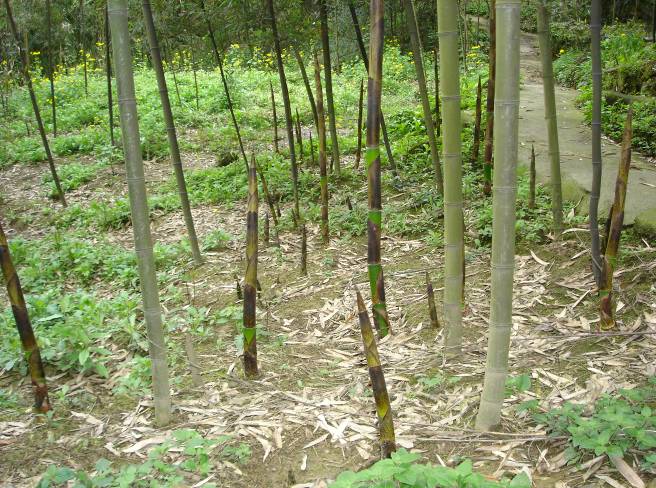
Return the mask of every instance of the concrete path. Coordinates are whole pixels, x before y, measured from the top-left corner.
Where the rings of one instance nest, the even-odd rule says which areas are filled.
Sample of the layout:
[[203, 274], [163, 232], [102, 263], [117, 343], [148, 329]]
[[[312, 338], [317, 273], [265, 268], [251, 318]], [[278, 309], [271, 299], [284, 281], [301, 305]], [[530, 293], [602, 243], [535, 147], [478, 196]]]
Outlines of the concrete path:
[[[591, 187], [592, 172], [591, 165], [591, 128], [584, 121], [583, 113], [577, 108], [575, 101], [579, 94], [577, 90], [557, 86], [556, 91], [557, 110], [564, 198], [579, 204], [578, 210], [587, 214], [588, 198]], [[541, 181], [548, 181], [550, 173], [548, 157], [548, 140], [544, 112], [543, 88], [540, 77], [541, 68], [537, 38], [534, 34], [522, 33], [521, 42], [521, 68], [522, 82], [520, 94], [519, 154], [520, 164], [529, 164], [531, 144], [535, 144], [536, 156], [536, 170]], [[633, 224], [639, 214], [641, 223], [648, 215], [656, 219], [656, 163], [633, 151], [632, 166], [629, 179], [625, 213], [625, 224]], [[602, 143], [603, 170], [599, 216], [605, 218], [612, 202], [621, 146], [604, 137]]]

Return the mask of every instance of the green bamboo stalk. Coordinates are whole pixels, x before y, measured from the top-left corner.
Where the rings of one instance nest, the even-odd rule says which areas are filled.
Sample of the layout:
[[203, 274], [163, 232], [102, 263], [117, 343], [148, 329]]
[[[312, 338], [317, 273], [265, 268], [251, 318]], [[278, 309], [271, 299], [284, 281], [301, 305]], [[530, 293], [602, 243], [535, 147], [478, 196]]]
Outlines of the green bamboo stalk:
[[529, 197], [528, 206], [531, 210], [535, 208], [536, 184], [536, 171], [535, 162], [536, 164], [534, 145], [532, 145], [531, 150], [531, 155], [529, 171]]
[[424, 118], [424, 123], [429, 144], [434, 173], [434, 184], [439, 194], [444, 194], [444, 187], [443, 178], [434, 126], [428, 96], [426, 80], [422, 57], [422, 49], [418, 26], [416, 20], [414, 5], [412, 0], [403, 0], [408, 31], [409, 32], [413, 54], [416, 76], [418, 83]]
[[321, 216], [322, 220], [321, 227], [322, 236], [324, 244], [329, 243], [329, 223], [328, 202], [329, 198], [328, 191], [328, 182], [327, 173], [326, 134], [325, 117], [323, 105], [323, 93], [322, 89], [320, 67], [318, 59], [315, 56], [314, 65], [314, 70], [316, 93], [317, 123], [319, 142], [320, 186], [321, 184]]
[[551, 173], [550, 178], [552, 193], [553, 230], [556, 237], [562, 233], [563, 225], [562, 195], [560, 165], [560, 158], [558, 134], [552, 55], [549, 21], [549, 15], [544, 0], [538, 0], [537, 5], [538, 35], [541, 58], [545, 108], [545, 118], [547, 126], [549, 145], [550, 169]]
[[142, 5], [145, 27], [151, 51], [151, 59], [156, 76], [167, 135], [171, 161], [174, 171], [180, 202], [194, 261], [199, 265], [203, 262], [194, 223], [182, 165], [176, 129], [171, 107], [163, 65], [160, 52], [150, 0], [143, 0]]
[[111, 38], [109, 21], [108, 16], [108, 7], [106, 4], [105, 9], [105, 68], [107, 87], [108, 111], [110, 138], [111, 145], [116, 146], [117, 144], [115, 139], [114, 130], [113, 94], [112, 92], [111, 69], [111, 57], [110, 53], [111, 43]]
[[54, 80], [54, 67], [52, 41], [51, 4], [50, 0], [46, 0], [46, 15], [47, 37], [48, 61], [48, 76], [50, 85], [51, 103], [53, 123], [53, 137], [57, 138], [57, 127], [56, 102]]
[[247, 265], [244, 284], [243, 321], [243, 356], [245, 376], [252, 379], [258, 375], [256, 329], [256, 305], [258, 250], [258, 195], [256, 163], [253, 155], [249, 170], [248, 187], [247, 239], [246, 250], [246, 257]]
[[439, 67], [438, 46], [436, 45], [433, 50], [434, 75], [435, 103], [435, 124], [436, 137], [439, 139], [441, 135], [441, 112], [439, 92]]
[[45, 373], [38, 344], [29, 318], [28, 311], [19, 278], [12, 261], [6, 236], [0, 221], [0, 264], [6, 285], [9, 299], [31, 378], [34, 389], [35, 402], [34, 407], [37, 412], [44, 413], [50, 410], [51, 406], [49, 399]]
[[440, 328], [435, 301], [434, 289], [428, 273], [427, 271], [425, 276], [427, 289], [427, 298], [429, 309], [429, 314], [431, 322], [431, 327], [435, 329], [439, 329]]
[[362, 124], [363, 110], [364, 88], [364, 83], [362, 78], [360, 83], [359, 98], [358, 108], [357, 131], [357, 146], [356, 151], [354, 168], [358, 169], [360, 164], [362, 148]]
[[473, 140], [472, 155], [471, 159], [473, 166], [478, 164], [480, 149], [481, 123], [482, 115], [482, 91], [481, 78], [479, 75], [478, 79], [475, 115], [475, 119]]
[[486, 109], [486, 123], [484, 153], [484, 182], [483, 191], [485, 195], [490, 195], [492, 191], [493, 146], [494, 142], [494, 121], [495, 99], [496, 71], [496, 39], [497, 35], [496, 8], [496, 0], [489, 0], [489, 74], [487, 86]]
[[195, 96], [195, 101], [196, 109], [199, 110], [199, 92], [197, 76], [197, 65], [194, 52], [194, 48], [192, 45], [190, 49], [191, 53], [191, 63], [193, 75], [194, 82]]
[[296, 215], [300, 216], [298, 185], [298, 171], [294, 141], [291, 105], [282, 56], [282, 51], [277, 26], [274, 5], [274, 0], [267, 0], [268, 11], [271, 23], [278, 70], [284, 106], [287, 136], [290, 154], [294, 203], [294, 208]]
[[297, 140], [299, 147], [299, 154], [301, 162], [304, 160], [303, 142], [302, 137], [302, 131], [299, 113], [297, 108], [295, 109], [296, 113], [296, 122]]
[[335, 166], [336, 173], [339, 177], [341, 169], [340, 156], [338, 142], [338, 137], [336, 125], [336, 116], [333, 95], [331, 58], [329, 38], [328, 23], [326, 0], [319, 0], [319, 8], [320, 26], [324, 68], [324, 74], [326, 89], [326, 100], [331, 138], [332, 160]]
[[311, 154], [311, 160], [312, 166], [315, 166], [316, 164], [315, 152], [312, 134], [312, 131], [310, 131], [309, 135], [309, 139]]
[[362, 339], [375, 401], [378, 420], [379, 437], [381, 445], [381, 458], [389, 458], [396, 449], [395, 436], [393, 420], [393, 414], [379, 355], [376, 342], [372, 328], [370, 319], [360, 292], [356, 289], [357, 305], [359, 322]]
[[307, 233], [305, 223], [301, 227], [301, 254], [300, 269], [300, 273], [305, 276], [307, 275]]
[[169, 424], [171, 407], [167, 358], [167, 352], [164, 336], [150, 225], [140, 139], [128, 23], [128, 13], [127, 0], [108, 0], [108, 11], [111, 28], [113, 55], [115, 63], [120, 117], [135, 247], [139, 272], [151, 364], [155, 421], [159, 425]]
[[297, 48], [293, 45], [292, 49], [300, 69], [306, 91], [313, 115], [313, 119], [316, 127], [317, 121], [317, 111], [313, 93], [307, 73], [304, 62]]
[[367, 147], [365, 157], [368, 179], [368, 270], [372, 300], [372, 315], [381, 339], [390, 332], [390, 325], [386, 305], [383, 269], [381, 262], [381, 248], [380, 244], [382, 219], [380, 145], [382, 78], [382, 69], [384, 38], [384, 11], [383, 0], [370, 0], [370, 40], [367, 113]]
[[270, 219], [268, 210], [265, 214], [264, 224], [264, 228], [263, 232], [264, 234], [263, 238], [265, 246], [268, 246], [270, 241]]
[[[369, 59], [365, 47], [362, 34], [354, 4], [352, 0], [349, 0], [349, 9], [351, 16], [354, 29], [356, 35], [356, 39], [363, 63], [366, 71], [369, 72]], [[387, 155], [391, 170], [394, 176], [398, 176], [396, 165], [389, 140], [384, 116], [381, 112], [380, 117], [380, 129], [382, 132]]]
[[591, 5], [590, 23], [591, 39], [592, 83], [593, 94], [592, 105], [592, 180], [589, 207], [589, 221], [591, 241], [591, 255], [593, 275], [598, 288], [601, 286], [601, 270], [602, 266], [598, 217], [602, 170], [601, 135], [602, 78], [601, 63], [601, 23], [602, 13], [601, 0], [592, 0]]
[[462, 321], [462, 312], [464, 243], [462, 181], [461, 115], [460, 108], [458, 26], [458, 0], [439, 0], [438, 5], [438, 31], [441, 52], [440, 61], [440, 72], [441, 104], [444, 116], [443, 125], [444, 196], [445, 269], [444, 276], [444, 318], [446, 330], [445, 353], [449, 356], [457, 355], [461, 349], [463, 332]]
[[84, 0], [80, 0], [79, 3], [80, 18], [79, 22], [80, 30], [80, 48], [82, 56], [83, 64], [84, 86], [85, 94], [88, 98], [88, 79], [87, 58], [85, 45], [84, 32], [84, 27], [86, 23], [84, 16]]
[[517, 157], [518, 151], [520, 19], [520, 0], [496, 0], [496, 14], [499, 52], [504, 54], [496, 59], [498, 80], [496, 85], [494, 151], [495, 170], [494, 175], [491, 293], [491, 309], [486, 366], [482, 396], [475, 427], [480, 430], [492, 430], [499, 422], [504, 396], [508, 365], [508, 356], [512, 326], [513, 277], [515, 248], [515, 218]]
[[260, 181], [262, 186], [262, 190], [273, 219], [275, 228], [278, 229], [278, 215], [274, 207], [274, 203], [273, 198], [269, 191], [267, 182], [264, 173], [256, 162], [256, 170], [260, 177]]
[[273, 125], [274, 129], [274, 144], [275, 152], [279, 154], [278, 137], [278, 121], [276, 112], [275, 97], [272, 82], [270, 81], [271, 104], [272, 106]]
[[4, 0], [7, 13], [7, 18], [10, 29], [17, 45], [21, 62], [21, 72], [23, 76], [26, 87], [27, 86], [38, 129], [48, 162], [50, 171], [56, 188], [57, 194], [62, 206], [66, 207], [67, 205], [65, 197], [50, 148], [48, 140], [33, 86], [31, 76], [29, 70], [29, 57], [27, 48], [22, 45], [20, 36], [14, 19], [10, 0]]
[[605, 330], [614, 328], [616, 324], [614, 316], [615, 308], [613, 292], [613, 274], [616, 269], [620, 238], [623, 225], [626, 196], [631, 159], [632, 122], [633, 110], [629, 107], [624, 129], [621, 158], [616, 180], [614, 200], [611, 209], [610, 222], [602, 264], [601, 279], [601, 286], [599, 290], [600, 302], [600, 329]]

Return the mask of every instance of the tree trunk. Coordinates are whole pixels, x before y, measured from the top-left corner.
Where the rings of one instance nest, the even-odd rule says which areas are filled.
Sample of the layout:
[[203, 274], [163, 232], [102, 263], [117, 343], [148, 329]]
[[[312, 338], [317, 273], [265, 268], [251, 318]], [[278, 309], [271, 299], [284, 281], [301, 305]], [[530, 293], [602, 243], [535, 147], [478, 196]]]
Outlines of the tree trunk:
[[495, 114], [496, 120], [494, 148], [495, 152], [492, 253], [491, 276], [491, 310], [484, 384], [476, 424], [478, 430], [492, 430], [499, 422], [504, 396], [508, 365], [508, 356], [512, 323], [513, 276], [515, 248], [515, 215], [518, 143], [520, 39], [520, 0], [496, 0], [496, 14], [498, 25], [498, 44], [500, 52], [505, 53], [497, 59], [498, 81], [496, 92], [497, 105]]
[[496, 0], [490, 0], [489, 23], [489, 39], [490, 44], [489, 51], [489, 73], [487, 89], [486, 108], [486, 124], [485, 139], [484, 162], [484, 185], [483, 190], [485, 195], [490, 195], [492, 190], [493, 145], [494, 137], [495, 86], [496, 70]]
[[358, 169], [360, 164], [362, 148], [362, 124], [363, 110], [364, 88], [364, 84], [362, 78], [361, 80], [359, 94], [358, 112], [357, 127], [357, 144], [356, 151], [354, 168]]
[[47, 35], [48, 63], [48, 74], [50, 85], [51, 104], [52, 108], [53, 130], [53, 137], [57, 138], [57, 127], [56, 106], [56, 102], [54, 80], [54, 68], [52, 42], [52, 33], [51, 10], [51, 4], [50, 0], [46, 0], [46, 13]]
[[560, 159], [557, 120], [552, 56], [549, 26], [549, 17], [544, 0], [540, 0], [537, 5], [538, 29], [538, 36], [542, 66], [542, 73], [544, 90], [545, 112], [549, 143], [550, 171], [550, 180], [552, 192], [552, 208], [554, 231], [556, 238], [562, 233], [563, 227], [562, 193], [560, 167]]
[[601, 259], [598, 215], [602, 170], [601, 135], [602, 74], [601, 61], [601, 0], [592, 0], [590, 24], [591, 36], [592, 84], [593, 91], [592, 110], [592, 178], [589, 206], [589, 221], [591, 240], [591, 248], [592, 270], [598, 289], [601, 285], [601, 271], [602, 263]]
[[384, 43], [384, 8], [382, 0], [370, 0], [370, 41], [367, 116], [367, 147], [365, 155], [365, 160], [368, 176], [368, 203], [369, 207], [368, 222], [368, 269], [373, 306], [372, 314], [381, 339], [389, 333], [390, 325], [386, 306], [383, 270], [381, 262], [381, 248], [380, 243], [381, 237], [382, 215], [380, 148], [380, 136], [382, 81], [382, 71]]
[[479, 75], [478, 80], [476, 96], [475, 121], [473, 139], [472, 155], [471, 159], [473, 166], [478, 166], [478, 164], [480, 149], [481, 122], [482, 114], [482, 91], [481, 78]]
[[444, 319], [446, 331], [445, 351], [447, 356], [454, 356], [460, 353], [463, 332], [462, 323], [462, 313], [464, 241], [463, 237], [462, 176], [461, 118], [460, 101], [458, 35], [458, 0], [439, 0], [438, 5], [438, 27], [440, 43], [440, 75], [441, 101], [444, 118], [443, 124], [444, 196], [445, 271], [444, 280]]
[[13, 15], [10, 0], [4, 0], [7, 13], [7, 18], [11, 32], [17, 44], [22, 65], [22, 73], [25, 84], [28, 90], [39, 132], [48, 162], [50, 171], [54, 181], [58, 196], [63, 206], [67, 206], [65, 198], [48, 141], [37, 100], [32, 83], [31, 76], [29, 72], [29, 57], [27, 49], [22, 46], [20, 37]]
[[[369, 62], [362, 35], [356, 11], [352, 1], [349, 1], [349, 7], [356, 36], [356, 39], [364, 66], [366, 71], [369, 72]], [[398, 176], [395, 162], [391, 148], [384, 117], [381, 110], [380, 119], [380, 129], [382, 130], [386, 152], [392, 172], [395, 176]]]
[[424, 122], [429, 143], [434, 173], [434, 184], [439, 194], [444, 194], [443, 178], [432, 115], [428, 97], [426, 81], [422, 57], [422, 49], [414, 7], [412, 0], [403, 0], [405, 11], [407, 24], [413, 53], [416, 75], [419, 87], [420, 96], [422, 103]]
[[312, 90], [305, 66], [302, 58], [298, 50], [294, 45], [293, 51], [301, 72], [304, 83], [313, 115], [313, 117], [316, 127], [317, 121], [317, 109]]
[[633, 110], [630, 106], [626, 120], [622, 144], [622, 153], [616, 181], [614, 200], [611, 209], [607, 237], [607, 241], [602, 262], [601, 283], [599, 292], [600, 300], [600, 326], [601, 330], [607, 330], [615, 327], [615, 320], [614, 316], [615, 308], [613, 292], [613, 274], [616, 268], [621, 233], [623, 224], [625, 203], [631, 159], [632, 119]]
[[290, 154], [294, 201], [294, 209], [297, 216], [300, 216], [298, 188], [298, 170], [294, 142], [293, 127], [291, 107], [287, 82], [284, 70], [280, 40], [278, 33], [273, 0], [267, 0], [267, 4], [271, 21], [278, 70], [284, 106], [285, 114], [287, 136]]
[[341, 169], [335, 111], [333, 96], [332, 81], [332, 73], [327, 14], [326, 0], [319, 0], [319, 9], [321, 29], [321, 37], [324, 67], [324, 73], [326, 89], [326, 99], [331, 137], [331, 143], [332, 155], [336, 173], [339, 176]]
[[370, 319], [360, 292], [356, 289], [356, 293], [359, 323], [364, 347], [364, 351], [367, 362], [376, 408], [378, 419], [379, 436], [381, 444], [381, 459], [389, 458], [396, 450], [395, 435], [393, 421], [393, 414], [375, 338], [373, 332]]
[[329, 222], [328, 201], [329, 197], [328, 192], [327, 163], [327, 159], [326, 148], [327, 144], [326, 137], [325, 116], [323, 106], [323, 97], [320, 68], [318, 58], [315, 58], [315, 76], [317, 117], [318, 124], [317, 124], [319, 143], [319, 154], [321, 197], [321, 231], [324, 244], [329, 243]]
[[9, 299], [24, 353], [28, 366], [34, 391], [35, 402], [34, 407], [37, 412], [44, 413], [52, 409], [49, 399], [45, 373], [41, 358], [40, 351], [30, 320], [20, 281], [12, 261], [6, 236], [0, 221], [0, 264], [6, 285]]
[[111, 58], [110, 49], [111, 41], [110, 28], [108, 16], [108, 7], [106, 4], [105, 11], [105, 63], [107, 87], [108, 111], [109, 122], [110, 140], [112, 146], [117, 146], [114, 133], [113, 99], [111, 75]]
[[168, 93], [167, 85], [160, 53], [158, 40], [151, 7], [149, 0], [142, 1], [145, 28], [151, 49], [151, 58], [157, 81], [164, 120], [167, 132], [169, 148], [183, 215], [189, 239], [193, 257], [197, 264], [201, 264], [203, 260], [199, 246], [190, 205], [181, 159], [176, 130]]
[[116, 74], [123, 145], [132, 218], [135, 249], [137, 257], [151, 362], [155, 419], [157, 425], [167, 425], [170, 421], [171, 405], [166, 347], [161, 312], [153, 249], [140, 140], [129, 32], [127, 0], [108, 0], [108, 7]]
[[256, 336], [256, 304], [257, 282], [258, 246], [258, 195], [256, 163], [253, 155], [248, 175], [248, 197], [247, 230], [246, 257], [247, 264], [244, 287], [243, 318], [243, 356], [245, 376], [250, 379], [258, 375]]

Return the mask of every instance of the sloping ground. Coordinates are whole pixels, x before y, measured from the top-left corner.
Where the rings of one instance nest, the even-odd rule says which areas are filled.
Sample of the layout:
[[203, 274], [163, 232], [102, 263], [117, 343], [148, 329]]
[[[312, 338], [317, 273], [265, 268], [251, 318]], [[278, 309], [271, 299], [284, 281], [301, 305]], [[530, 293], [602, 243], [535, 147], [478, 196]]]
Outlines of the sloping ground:
[[[162, 443], [177, 428], [195, 429], [209, 439], [226, 434], [251, 446], [252, 455], [245, 465], [215, 456], [208, 476], [189, 475], [183, 486], [201, 486], [205, 481], [233, 487], [320, 487], [343, 470], [361, 467], [376, 457], [376, 420], [354, 307], [354, 284], [366, 293], [366, 246], [360, 239], [335, 240], [325, 248], [320, 242], [318, 225], [311, 223], [309, 276], [298, 274], [299, 244], [296, 234], [283, 232], [281, 249], [261, 245], [259, 278], [263, 288], [258, 305], [260, 379], [244, 381], [232, 323], [218, 326], [196, 339], [205, 386], [193, 388], [183, 359], [173, 365], [174, 421], [169, 430], [153, 428], [150, 399], [112, 396], [118, 379], [128, 373], [123, 366], [111, 373], [108, 381], [92, 376], [54, 375], [50, 380], [56, 410], [54, 422], [45, 423], [29, 414], [30, 383], [12, 374], [0, 374], [3, 389], [22, 381], [23, 408], [0, 420], [0, 486], [33, 486], [48, 466], [53, 463], [92, 470], [97, 458], [104, 457], [118, 464], [144, 462], [149, 449]], [[383, 238], [383, 260], [393, 335], [380, 342], [380, 352], [392, 402], [399, 445], [418, 450], [430, 462], [454, 464], [464, 456], [473, 458], [476, 468], [495, 478], [522, 470], [530, 473], [537, 487], [578, 486], [622, 477], [599, 458], [589, 465], [589, 471], [564, 466], [564, 440], [548, 441], [544, 427], [533, 423], [529, 414], [515, 410], [514, 405], [536, 398], [544, 409], [572, 400], [589, 404], [603, 393], [644, 384], [656, 365], [656, 307], [654, 288], [656, 269], [653, 252], [643, 246], [624, 249], [629, 257], [618, 274], [620, 310], [619, 336], [600, 336], [593, 333], [597, 315], [589, 272], [584, 229], [571, 229], [562, 242], [522, 250], [516, 258], [515, 309], [510, 361], [510, 376], [529, 373], [533, 386], [523, 393], [512, 393], [505, 405], [501, 434], [482, 434], [471, 431], [482, 384], [489, 305], [489, 258], [485, 248], [468, 252], [464, 352], [458, 360], [446, 365], [441, 356], [441, 330], [430, 329], [423, 273], [430, 271], [440, 298], [441, 251], [428, 247], [422, 240]], [[173, 277], [180, 288], [187, 290], [186, 304], [209, 307], [213, 312], [240, 303], [234, 292], [234, 275], [243, 273], [245, 209], [242, 203], [229, 208], [205, 206], [194, 209], [201, 238], [218, 227], [237, 237], [224, 250], [207, 254], [208, 262], [198, 269], [179, 269]], [[177, 241], [183, 228], [178, 212], [158, 218], [153, 227], [158, 242]], [[122, 229], [109, 236], [120, 246], [131, 247], [131, 229]], [[24, 198], [10, 202], [36, 208], [43, 203], [24, 186]], [[111, 350], [118, 362], [130, 353], [119, 345]], [[365, 188], [352, 197], [356, 205], [365, 205]], [[77, 195], [91, 197], [96, 191], [91, 183]], [[13, 168], [12, 178], [22, 180], [22, 167]], [[65, 401], [57, 398], [65, 384], [69, 388]], [[166, 459], [178, 462], [182, 453], [174, 452]]]

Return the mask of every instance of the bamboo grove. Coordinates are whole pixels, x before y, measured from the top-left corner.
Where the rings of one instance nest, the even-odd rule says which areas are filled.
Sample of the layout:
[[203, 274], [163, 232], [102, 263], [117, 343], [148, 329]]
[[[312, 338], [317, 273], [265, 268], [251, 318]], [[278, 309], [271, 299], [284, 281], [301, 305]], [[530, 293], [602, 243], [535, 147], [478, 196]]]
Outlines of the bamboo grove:
[[[220, 77], [221, 99], [230, 114], [220, 121], [234, 138], [228, 163], [235, 185], [228, 190], [242, 198], [227, 210], [239, 213], [241, 235], [229, 243], [240, 248], [240, 271], [229, 275], [231, 291], [236, 288], [241, 317], [237, 337], [244, 384], [271, 387], [269, 350], [257, 341], [270, 314], [257, 270], [265, 251], [274, 249], [277, 264], [292, 260], [307, 287], [319, 261], [330, 262], [335, 243], [343, 240], [339, 222], [351, 218], [366, 231], [366, 242], [357, 242], [358, 260], [343, 296], [350, 300], [349, 333], [357, 339], [361, 370], [371, 388], [381, 458], [390, 458], [397, 449], [393, 408], [395, 393], [385, 382], [386, 351], [397, 333], [407, 326], [390, 292], [397, 284], [394, 264], [387, 256], [387, 204], [407, 190], [414, 178], [432, 182], [427, 199], [440, 203], [429, 224], [440, 237], [437, 252], [415, 266], [423, 317], [437, 340], [426, 355], [456, 369], [475, 345], [469, 325], [474, 320], [485, 324], [485, 373], [474, 379], [481, 398], [473, 421], [478, 432], [500, 430], [513, 344], [519, 162], [521, 146], [529, 147], [527, 207], [532, 212], [548, 197], [552, 241], [565, 240], [566, 210], [561, 172], [562, 162], [548, 1], [535, 0], [547, 149], [543, 151], [532, 141], [520, 141], [520, 0], [490, 0], [487, 59], [474, 80], [472, 125], [462, 107], [468, 71], [469, 16], [458, 0], [436, 0], [429, 7], [413, 0], [401, 0], [397, 14], [406, 22], [390, 22], [390, 6], [383, 1], [305, 2], [299, 15], [285, 2], [266, 0], [256, 26], [251, 48], [266, 52], [275, 81], [262, 79], [264, 98], [243, 91], [235, 80], [229, 46], [238, 39], [230, 24], [224, 33], [214, 12], [217, 2], [200, 3], [177, 13], [188, 25], [172, 33], [162, 28], [172, 15], [161, 3], [144, 0], [138, 13], [128, 0], [109, 0], [100, 7], [81, 2], [79, 16], [96, 17], [105, 61], [101, 78], [106, 87], [111, 144], [124, 160], [132, 239], [141, 303], [138, 319], [145, 327], [150, 365], [154, 424], [161, 427], [175, 422], [175, 383], [170, 376], [169, 336], [152, 229], [156, 188], [150, 182], [140, 123], [141, 100], [134, 84], [141, 68], [154, 71], [176, 195], [175, 208], [179, 208], [193, 262], [189, 275], [206, 270], [208, 253], [198, 235], [207, 231], [195, 218], [189, 166], [199, 164], [185, 150], [183, 133], [175, 128], [182, 105], [172, 53], [167, 61], [165, 48], [181, 37], [192, 47], [196, 109], [204, 92], [197, 78], [197, 60], [208, 58], [212, 76]], [[600, 232], [599, 211], [602, 188], [602, 66], [601, 1], [590, 1], [592, 124], [589, 213], [585, 231], [590, 234], [590, 275], [596, 285], [585, 293], [594, 297], [601, 331], [617, 328], [615, 272], [621, 265], [619, 258], [631, 164], [635, 112], [630, 107], [625, 119], [621, 157], [605, 231]], [[50, 142], [64, 133], [55, 66], [51, 1], [45, 3], [48, 62], [44, 68], [49, 84], [52, 137], [48, 136], [31, 75], [29, 54], [10, 0], [3, 0], [11, 38], [6, 52], [14, 52], [22, 86], [27, 91], [58, 203], [68, 205]], [[423, 172], [413, 174], [399, 149], [398, 117], [385, 118], [386, 80], [386, 43], [390, 38], [390, 24], [408, 38], [406, 54], [414, 68], [412, 91], [419, 102], [413, 115], [421, 130], [413, 149], [422, 149]], [[0, 211], [0, 259], [10, 304], [33, 387], [35, 410], [43, 414], [51, 409], [44, 364], [19, 278], [21, 268], [13, 264], [8, 238], [14, 237], [9, 217]], [[489, 316], [474, 315], [468, 299], [473, 286], [465, 281], [480, 271], [469, 268], [471, 199], [490, 202]], [[184, 346], [194, 386], [203, 388], [203, 372], [190, 333], [185, 329]], [[249, 128], [249, 116], [237, 107], [264, 104], [267, 127]], [[338, 82], [340, 70], [357, 70], [357, 89], [347, 97]], [[341, 5], [349, 41], [336, 35], [335, 5]], [[366, 192], [366, 201], [358, 202], [345, 183], [352, 177]], [[352, 44], [353, 63], [339, 62], [339, 42]], [[81, 47], [86, 91], [91, 74], [84, 42]], [[257, 132], [266, 132], [267, 150], [252, 141]], [[115, 135], [112, 106], [118, 101], [120, 128]], [[466, 185], [471, 172], [476, 175], [474, 196]], [[136, 22], [143, 22], [143, 40], [132, 31]], [[295, 91], [302, 93], [303, 106], [293, 106]], [[541, 160], [548, 161], [548, 174], [536, 170]], [[139, 60], [140, 40], [149, 53]], [[171, 78], [177, 94], [173, 99], [169, 93]], [[360, 294], [366, 276], [369, 294]], [[470, 125], [472, 144], [464, 146]], [[285, 317], [298, 328], [299, 317]], [[289, 187], [289, 201], [280, 196]], [[353, 140], [341, 136], [350, 130]], [[210, 277], [228, 272], [221, 268]], [[324, 284], [333, 279], [328, 270]]]

